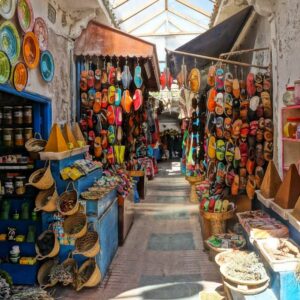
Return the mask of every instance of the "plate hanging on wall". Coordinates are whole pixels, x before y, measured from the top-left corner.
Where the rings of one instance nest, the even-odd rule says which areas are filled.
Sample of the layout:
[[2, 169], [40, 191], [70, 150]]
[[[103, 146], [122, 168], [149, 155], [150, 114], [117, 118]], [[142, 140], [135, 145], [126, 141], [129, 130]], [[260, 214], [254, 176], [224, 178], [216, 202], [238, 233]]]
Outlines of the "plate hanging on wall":
[[20, 62], [16, 64], [16, 65], [13, 72], [13, 84], [16, 90], [21, 92], [22, 91], [24, 90], [27, 84], [28, 78], [28, 72], [27, 68], [25, 64], [21, 62]]
[[32, 7], [30, 0], [19, 0], [18, 3], [17, 8], [18, 18], [20, 26], [25, 33], [33, 30], [34, 22], [34, 15]]
[[0, 84], [3, 84], [7, 82], [10, 77], [11, 69], [11, 64], [8, 57], [6, 53], [2, 51], [0, 51]]
[[3, 18], [7, 19], [11, 19], [14, 15], [16, 8], [17, 4], [17, 0], [4, 0], [0, 1], [0, 14]]
[[39, 42], [39, 46], [41, 51], [43, 51], [47, 50], [48, 44], [48, 30], [47, 26], [45, 22], [42, 18], [39, 17], [35, 19], [34, 28], [33, 30]]
[[40, 56], [40, 51], [38, 41], [36, 37], [33, 32], [29, 32], [27, 33], [26, 33], [23, 40], [23, 44], [22, 48], [24, 60], [28, 68], [33, 69], [37, 67], [39, 62]]
[[8, 56], [11, 62], [11, 63], [15, 63], [18, 59], [20, 54], [20, 38], [17, 30], [15, 26], [12, 22], [8, 21], [5, 21], [0, 27], [0, 50], [4, 51]]
[[41, 56], [40, 63], [40, 70], [42, 77], [46, 82], [50, 82], [53, 80], [55, 68], [54, 60], [52, 54], [48, 51], [44, 51]]

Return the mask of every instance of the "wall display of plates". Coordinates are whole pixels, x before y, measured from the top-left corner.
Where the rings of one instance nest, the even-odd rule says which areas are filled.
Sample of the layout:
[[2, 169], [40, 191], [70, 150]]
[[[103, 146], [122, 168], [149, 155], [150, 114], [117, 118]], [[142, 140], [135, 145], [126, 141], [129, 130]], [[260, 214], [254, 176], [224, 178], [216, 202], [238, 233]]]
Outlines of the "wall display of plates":
[[0, 14], [3, 18], [7, 19], [11, 19], [14, 15], [16, 9], [17, 1], [18, 0], [4, 0], [0, 1]]
[[6, 21], [0, 25], [0, 50], [4, 51], [8, 56], [11, 62], [11, 63], [15, 63], [18, 59], [20, 54], [20, 38], [17, 30], [15, 26], [12, 22], [8, 21]]
[[47, 50], [48, 44], [48, 30], [47, 26], [45, 22], [42, 18], [38, 17], [39, 18], [36, 18], [33, 31], [37, 38], [38, 38], [40, 50], [43, 51]]
[[9, 59], [5, 52], [1, 51], [0, 52], [0, 84], [3, 84], [7, 82], [10, 77], [11, 71], [11, 64]]
[[20, 62], [16, 64], [16, 65], [13, 72], [13, 84], [16, 90], [19, 91], [23, 91], [25, 88], [27, 84], [28, 78], [28, 73], [27, 68], [25, 64], [21, 62]]
[[55, 67], [54, 60], [52, 54], [48, 51], [44, 51], [41, 56], [40, 63], [40, 71], [43, 79], [47, 82], [51, 82], [54, 76]]
[[25, 33], [33, 30], [34, 22], [34, 15], [32, 7], [30, 0], [19, 0], [18, 3], [17, 8], [18, 18], [20, 26]]
[[40, 52], [39, 45], [37, 38], [34, 34], [33, 32], [29, 32], [25, 34], [23, 41], [23, 48], [22, 46], [24, 60], [29, 69], [33, 69], [37, 67], [39, 63], [40, 56]]

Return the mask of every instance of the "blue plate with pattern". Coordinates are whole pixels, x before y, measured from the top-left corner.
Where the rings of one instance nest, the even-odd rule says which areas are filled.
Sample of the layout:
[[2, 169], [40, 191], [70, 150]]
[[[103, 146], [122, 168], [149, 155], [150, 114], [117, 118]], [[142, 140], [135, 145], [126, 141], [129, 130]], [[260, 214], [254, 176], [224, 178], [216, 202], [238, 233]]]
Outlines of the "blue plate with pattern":
[[20, 54], [20, 38], [17, 30], [15, 26], [12, 22], [8, 21], [6, 21], [0, 25], [0, 50], [4, 51], [6, 53], [10, 60], [13, 65], [18, 59]]
[[40, 71], [43, 79], [47, 82], [51, 82], [53, 79], [55, 70], [55, 66], [53, 57], [51, 53], [47, 50], [43, 52], [42, 52], [40, 60]]

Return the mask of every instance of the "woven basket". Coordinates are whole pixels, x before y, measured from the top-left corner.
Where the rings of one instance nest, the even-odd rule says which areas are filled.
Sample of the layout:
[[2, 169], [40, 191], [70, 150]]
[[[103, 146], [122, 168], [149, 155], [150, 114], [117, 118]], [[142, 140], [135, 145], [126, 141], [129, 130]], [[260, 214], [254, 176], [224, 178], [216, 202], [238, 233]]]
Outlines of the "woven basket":
[[200, 182], [205, 180], [205, 175], [200, 175], [202, 176], [186, 176], [185, 179], [191, 184], [199, 183]]
[[29, 153], [30, 157], [34, 159], [39, 159], [39, 152], [43, 151], [47, 143], [47, 141], [43, 139], [42, 140], [41, 134], [36, 132], [33, 138], [31, 138], [25, 143], [25, 147], [26, 149]]
[[28, 181], [28, 185], [31, 185], [41, 190], [46, 190], [52, 187], [54, 183], [54, 180], [52, 176], [50, 166], [50, 162], [47, 168], [45, 168], [39, 169], [32, 173]]
[[71, 266], [72, 268], [73, 274], [74, 272], [74, 277], [72, 282], [67, 281], [63, 281], [63, 285], [66, 286], [70, 284], [75, 287], [76, 285], [76, 277], [78, 270], [77, 262], [76, 261], [73, 257], [73, 256], [72, 252], [70, 252], [67, 258], [62, 263], [62, 264], [64, 267]]
[[91, 265], [92, 264], [94, 268], [94, 270], [93, 272], [86, 282], [79, 284], [77, 284], [76, 291], [80, 291], [83, 287], [93, 287], [99, 284], [101, 280], [101, 273], [97, 264], [94, 259], [89, 258], [83, 263], [79, 269], [78, 274], [79, 275], [83, 273], [87, 267]]
[[[37, 244], [35, 244], [35, 249], [37, 254], [36, 259], [38, 260], [42, 260], [46, 258], [49, 258], [54, 257], [58, 254], [60, 249], [60, 245], [56, 235], [54, 232], [54, 239], [55, 239], [53, 249], [46, 255], [42, 255], [40, 252], [39, 248]], [[46, 233], [50, 231], [52, 234], [53, 232], [51, 230], [47, 230], [45, 231], [37, 238], [41, 239]]]
[[220, 213], [208, 212], [201, 210], [200, 209], [200, 214], [206, 219], [212, 221], [224, 221], [230, 219], [234, 216], [236, 209], [233, 209], [229, 211], [223, 213], [223, 212]]
[[143, 177], [145, 173], [144, 171], [132, 170], [133, 171], [129, 171], [129, 175], [132, 177]]
[[90, 258], [96, 256], [100, 251], [100, 246], [98, 233], [95, 231], [88, 231], [84, 236], [80, 238], [75, 241], [75, 249], [72, 254], [80, 254]]
[[58, 196], [55, 185], [53, 185], [53, 186], [46, 190], [41, 190], [38, 194], [35, 200], [35, 206], [36, 206], [34, 210], [36, 211], [40, 211], [40, 210], [48, 212], [51, 212], [56, 211], [57, 207], [57, 202]]
[[44, 289], [55, 286], [58, 282], [58, 280], [57, 279], [53, 280], [50, 281], [50, 277], [49, 276], [53, 267], [58, 263], [54, 260], [52, 259], [42, 264], [38, 271], [37, 278], [37, 280], [41, 288]]
[[[66, 234], [70, 237], [76, 239], [83, 237], [86, 234], [87, 230], [87, 218], [85, 214], [81, 213], [77, 213], [71, 216], [70, 216], [64, 220], [63, 227], [65, 235]], [[83, 226], [78, 232], [72, 233], [71, 233], [75, 226], [79, 224], [83, 224]]]
[[[62, 215], [66, 215], [67, 216], [76, 214], [78, 212], [79, 208], [78, 194], [76, 188], [75, 190], [74, 183], [72, 182], [70, 182], [67, 186], [66, 190], [59, 196], [57, 203], [57, 209]], [[75, 204], [73, 208], [68, 211], [65, 212], [61, 210], [61, 206], [62, 202], [68, 200], [74, 200], [75, 202]], [[69, 190], [71, 183], [73, 187], [72, 190]]]

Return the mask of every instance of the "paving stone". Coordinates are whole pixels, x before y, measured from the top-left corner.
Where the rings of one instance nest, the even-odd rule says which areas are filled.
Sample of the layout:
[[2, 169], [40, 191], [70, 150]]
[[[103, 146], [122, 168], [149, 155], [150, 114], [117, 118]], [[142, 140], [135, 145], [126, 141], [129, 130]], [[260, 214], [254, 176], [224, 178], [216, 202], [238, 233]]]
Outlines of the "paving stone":
[[157, 220], [179, 220], [183, 219], [186, 220], [190, 218], [190, 214], [189, 213], [185, 211], [180, 211], [182, 212], [177, 212], [163, 213], [155, 215], [154, 218]]

